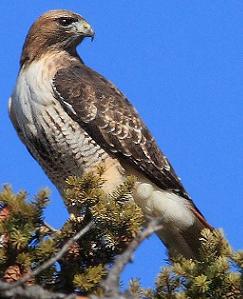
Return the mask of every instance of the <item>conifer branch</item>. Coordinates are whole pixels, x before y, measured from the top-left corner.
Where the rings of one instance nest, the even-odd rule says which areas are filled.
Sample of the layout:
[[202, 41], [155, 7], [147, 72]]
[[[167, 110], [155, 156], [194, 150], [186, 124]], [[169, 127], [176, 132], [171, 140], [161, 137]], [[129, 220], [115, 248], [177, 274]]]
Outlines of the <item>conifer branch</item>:
[[129, 262], [134, 252], [143, 240], [149, 236], [156, 231], [162, 228], [162, 227], [159, 223], [159, 219], [155, 219], [150, 222], [149, 223], [145, 229], [140, 232], [137, 236], [130, 244], [124, 253], [117, 257], [111, 270], [109, 270], [107, 278], [103, 281], [102, 286], [105, 290], [105, 294], [109, 297], [117, 296], [119, 293], [119, 278], [121, 273], [125, 267]]
[[21, 285], [13, 288], [11, 284], [0, 281], [0, 290], [1, 298], [8, 299], [8, 298], [35, 299], [73, 299], [77, 298], [75, 294], [70, 295], [62, 294], [64, 293], [51, 292], [44, 289], [40, 286], [36, 285], [26, 287]]
[[59, 230], [56, 229], [48, 223], [45, 221], [44, 222], [44, 226], [52, 232], [53, 233], [55, 233]]
[[[224, 238], [221, 232], [216, 230], [212, 231], [206, 229], [202, 231], [200, 255], [197, 260], [188, 260], [179, 256], [170, 261], [169, 265], [162, 270], [156, 280], [155, 289], [146, 289], [141, 286], [138, 280], [133, 280], [130, 284], [128, 291], [120, 292], [119, 287], [119, 277], [124, 268], [130, 261], [135, 250], [144, 239], [156, 230], [160, 228], [158, 220], [150, 223], [147, 228], [140, 232], [143, 221], [141, 210], [129, 199], [133, 182], [130, 178], [111, 195], [104, 193], [101, 188], [100, 178], [94, 175], [90, 175], [83, 178], [70, 178], [68, 182], [68, 188], [66, 204], [77, 208], [77, 215], [67, 221], [61, 229], [57, 232], [45, 225], [43, 211], [48, 202], [48, 193], [44, 190], [31, 202], [27, 201], [26, 193], [22, 192], [14, 194], [10, 187], [6, 186], [0, 194], [0, 234], [1, 238], [0, 255], [0, 276], [4, 280], [0, 282], [0, 298], [7, 299], [19, 298], [24, 299], [86, 299], [85, 295], [92, 299], [134, 299], [143, 298], [156, 299], [160, 298], [181, 299], [188, 298], [243, 299], [243, 251], [234, 252]], [[113, 263], [114, 267], [105, 268]], [[74, 233], [80, 232], [73, 237]]]
[[30, 272], [25, 275], [15, 283], [9, 285], [9, 287], [14, 288], [15, 288], [23, 284], [40, 273], [44, 270], [48, 268], [60, 259], [69, 249], [71, 245], [72, 245], [91, 229], [94, 225], [94, 224], [95, 223], [91, 222], [89, 224], [82, 229], [75, 235], [67, 241], [64, 245], [56, 254], [41, 265], [34, 270]]

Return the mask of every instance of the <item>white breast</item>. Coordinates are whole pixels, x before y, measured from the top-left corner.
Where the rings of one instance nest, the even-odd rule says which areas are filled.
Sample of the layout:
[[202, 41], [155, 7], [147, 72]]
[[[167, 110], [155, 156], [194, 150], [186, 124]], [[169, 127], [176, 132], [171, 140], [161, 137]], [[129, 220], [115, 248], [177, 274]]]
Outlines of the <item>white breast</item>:
[[24, 137], [28, 139], [30, 135], [38, 136], [37, 128], [38, 116], [40, 112], [43, 108], [45, 106], [51, 105], [52, 96], [49, 96], [52, 94], [51, 87], [51, 82], [45, 78], [43, 70], [43, 64], [40, 60], [36, 62], [34, 62], [29, 66], [21, 70], [17, 79], [16, 86], [12, 96], [11, 102], [10, 115], [12, 110], [14, 112], [18, 127], [22, 132]]
[[10, 116], [22, 140], [44, 169], [53, 182], [57, 185], [59, 189], [62, 189], [66, 178], [70, 175], [74, 175], [81, 176], [85, 170], [93, 167], [108, 156], [100, 146], [94, 142], [86, 132], [81, 128], [79, 124], [72, 120], [64, 110], [60, 103], [54, 97], [52, 87], [52, 79], [54, 74], [46, 72], [47, 68], [42, 61], [32, 62], [27, 68], [20, 71], [17, 81], [15, 89], [11, 98], [10, 107]]

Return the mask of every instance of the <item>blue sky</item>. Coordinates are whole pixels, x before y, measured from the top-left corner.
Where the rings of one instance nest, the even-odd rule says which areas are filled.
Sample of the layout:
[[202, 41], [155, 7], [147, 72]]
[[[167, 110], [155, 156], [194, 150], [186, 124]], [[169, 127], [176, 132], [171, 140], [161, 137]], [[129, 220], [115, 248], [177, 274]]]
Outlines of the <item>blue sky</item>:
[[[140, 113], [173, 165], [196, 204], [213, 226], [223, 228], [227, 237], [235, 249], [243, 248], [243, 194], [242, 173], [243, 165], [242, 136], [243, 62], [242, 58], [243, 36], [242, 32], [243, 2], [239, 0], [224, 1], [198, 0], [155, 0], [151, 1], [139, 0], [46, 1], [18, 1], [0, 0], [1, 19], [0, 78], [0, 99], [1, 103], [0, 116], [0, 134], [1, 138], [0, 157], [0, 185], [10, 182], [15, 191], [25, 188], [32, 196], [42, 187], [48, 186], [52, 191], [52, 202], [46, 213], [47, 220], [57, 227], [65, 221], [66, 213], [59, 195], [39, 166], [33, 159], [19, 140], [9, 120], [7, 110], [7, 100], [13, 89], [18, 70], [18, 62], [24, 38], [31, 23], [41, 14], [49, 9], [64, 8], [78, 12], [86, 18], [96, 31], [96, 38], [92, 44], [88, 39], [78, 49], [81, 56], [87, 64], [115, 83], [129, 98]], [[122, 278], [125, 282], [131, 277], [140, 277], [144, 286], [152, 286], [154, 278], [161, 266], [165, 265], [165, 249], [154, 235], [142, 245], [136, 253], [134, 263], [128, 266]]]

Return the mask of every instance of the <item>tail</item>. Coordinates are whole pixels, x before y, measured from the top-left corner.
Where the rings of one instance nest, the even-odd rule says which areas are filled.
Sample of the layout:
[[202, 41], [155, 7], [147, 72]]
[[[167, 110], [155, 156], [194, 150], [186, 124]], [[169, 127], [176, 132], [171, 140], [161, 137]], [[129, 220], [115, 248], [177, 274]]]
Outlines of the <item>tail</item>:
[[196, 211], [192, 210], [195, 216], [195, 220], [192, 226], [185, 229], [181, 229], [173, 227], [165, 227], [161, 230], [157, 232], [157, 234], [161, 240], [165, 245], [167, 247], [169, 252], [169, 256], [173, 258], [175, 256], [179, 254], [183, 255], [186, 258], [198, 258], [199, 254], [199, 250], [201, 245], [201, 233], [204, 228], [209, 228], [207, 229], [214, 230], [207, 222], [203, 216]]
[[173, 256], [181, 254], [187, 258], [195, 258], [198, 256], [200, 245], [201, 232], [204, 228], [208, 228], [212, 229], [203, 216], [193, 203], [187, 199], [169, 190], [163, 190], [151, 183], [144, 182], [137, 184], [133, 194], [134, 201], [139, 205], [147, 219], [153, 219], [158, 217], [161, 221], [162, 229], [157, 232], [159, 237], [169, 250], [170, 255]]

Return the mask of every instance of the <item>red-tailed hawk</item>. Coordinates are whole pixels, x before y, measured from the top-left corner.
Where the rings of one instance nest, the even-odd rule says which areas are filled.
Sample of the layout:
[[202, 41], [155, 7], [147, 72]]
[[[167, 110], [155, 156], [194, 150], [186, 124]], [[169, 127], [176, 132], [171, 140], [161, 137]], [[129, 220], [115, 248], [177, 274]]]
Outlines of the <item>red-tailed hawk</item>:
[[198, 251], [200, 232], [205, 227], [210, 227], [185, 190], [169, 162], [163, 154], [146, 126], [126, 97], [108, 80], [85, 65], [76, 50], [76, 46], [86, 37], [92, 37], [94, 32], [89, 24], [78, 14], [64, 10], [54, 10], [42, 15], [31, 27], [25, 41], [20, 62], [20, 70], [15, 88], [10, 100], [10, 117], [21, 139], [35, 159], [39, 162], [49, 177], [61, 192], [65, 187], [65, 179], [71, 175], [80, 176], [102, 164], [105, 168], [104, 177], [106, 181], [104, 188], [108, 193], [122, 183], [127, 175], [136, 175], [138, 180], [133, 193], [134, 200], [142, 209], [146, 218], [160, 217], [163, 228], [157, 233], [169, 249], [171, 254], [180, 253], [187, 257], [194, 257]]

